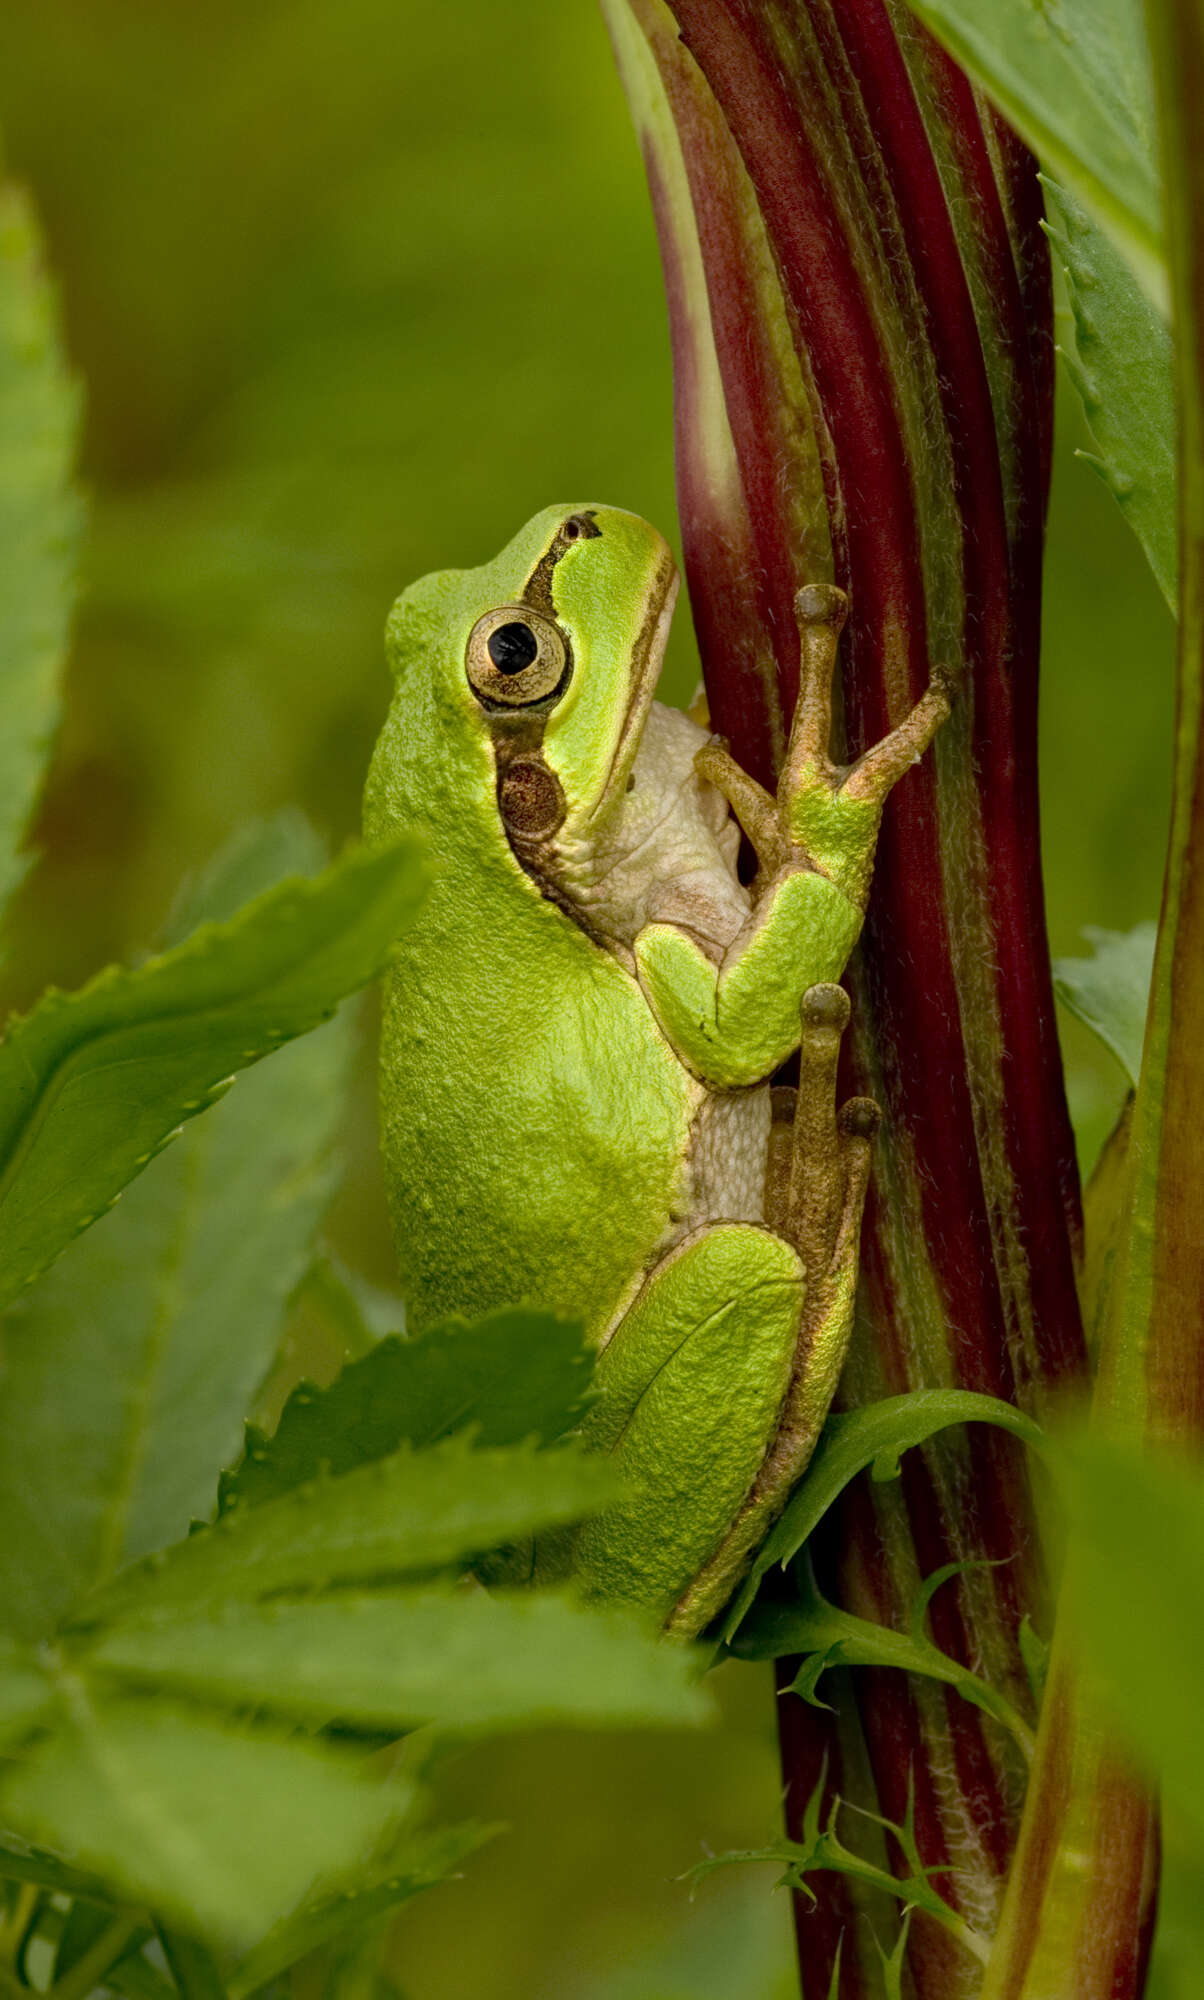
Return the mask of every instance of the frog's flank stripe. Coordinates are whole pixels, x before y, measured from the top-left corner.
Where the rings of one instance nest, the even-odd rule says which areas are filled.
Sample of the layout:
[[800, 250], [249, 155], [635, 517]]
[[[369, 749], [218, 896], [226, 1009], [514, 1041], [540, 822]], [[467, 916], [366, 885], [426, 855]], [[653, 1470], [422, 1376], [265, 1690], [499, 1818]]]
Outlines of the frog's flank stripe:
[[[1042, 526], [1049, 468], [1052, 354], [1048, 278], [1033, 163], [895, 0], [605, 0], [644, 147], [665, 265], [674, 353], [679, 496], [686, 568], [714, 722], [745, 766], [767, 781], [794, 701], [798, 645], [788, 607], [799, 584], [833, 577], [851, 596], [844, 680], [849, 750], [873, 743], [921, 692], [933, 660], [963, 673], [960, 696], [933, 754], [901, 784], [886, 810], [865, 935], [852, 977], [857, 1063], [847, 1087], [874, 1093], [886, 1112], [864, 1238], [866, 1322], [844, 1384], [854, 1400], [940, 1383], [991, 1391], [1037, 1411], [1084, 1363], [1072, 1257], [1079, 1224], [1073, 1151], [1058, 1067], [1037, 845], [1036, 684]], [[992, 1559], [936, 1593], [930, 1623], [936, 1642], [981, 1670], [1032, 1714], [1016, 1638], [1020, 1616], [1041, 1606], [1037, 1529], [1024, 1465], [1008, 1439], [950, 1435], [905, 1460], [902, 1480], [852, 1498], [841, 1534], [844, 1601], [904, 1625], [917, 1578], [952, 1559]], [[952, 1692], [869, 1671], [855, 1678], [867, 1755], [875, 1789], [862, 1800], [901, 1821], [914, 1800], [917, 1839], [943, 1893], [989, 1929], [1018, 1825], [1024, 1778], [994, 1728]], [[948, 1991], [948, 1947], [915, 1922], [907, 1962], [920, 2000]], [[813, 1731], [791, 1741], [790, 1796], [800, 1810], [835, 1742]], [[881, 1990], [873, 1954], [860, 1964], [846, 1934], [839, 2000]], [[816, 1961], [814, 1918], [801, 1916], [807, 1991], [825, 1992], [830, 1965]], [[828, 1916], [847, 1908], [848, 1888], [813, 1883]]]

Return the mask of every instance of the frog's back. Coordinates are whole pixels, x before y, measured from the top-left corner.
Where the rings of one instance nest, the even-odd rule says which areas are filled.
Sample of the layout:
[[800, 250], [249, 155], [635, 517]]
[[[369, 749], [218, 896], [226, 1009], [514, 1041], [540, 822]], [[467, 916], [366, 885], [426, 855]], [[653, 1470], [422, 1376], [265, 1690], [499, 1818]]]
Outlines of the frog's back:
[[[672, 557], [652, 528], [614, 510], [549, 510], [534, 519], [491, 565], [425, 577], [401, 596], [390, 617], [386, 644], [398, 681], [367, 782], [364, 832], [375, 843], [406, 832], [425, 836], [439, 872], [421, 922], [405, 936], [385, 984], [382, 1044], [382, 1136], [396, 1242], [408, 1307], [416, 1323], [515, 1304], [548, 1308], [601, 1333], [687, 1211], [690, 1131], [704, 1090], [676, 1058], [621, 958], [551, 899], [512, 845], [499, 805], [499, 785], [520, 769], [559, 791], [567, 812], [588, 813], [614, 775], [648, 673], [654, 674], [674, 591]], [[551, 767], [542, 763], [552, 731], [557, 737]]]
[[538, 1305], [601, 1331], [680, 1216], [686, 1199], [683, 1161], [699, 1090], [662, 1038], [630, 974], [524, 877], [509, 854], [483, 868], [453, 869], [385, 980], [382, 1061], [385, 1073], [383, 1139], [395, 1237], [407, 1304], [417, 1324], [454, 1312], [468, 1317], [504, 1305]]
[[416, 1325], [450, 1314], [472, 1316], [507, 1304], [543, 1307], [601, 1332], [684, 1208], [688, 1136], [701, 1091], [661, 1036], [631, 974], [542, 891], [513, 853], [497, 814], [492, 749], [471, 740], [449, 756], [425, 676], [416, 675], [389, 714], [370, 772], [365, 803], [365, 836], [377, 842], [406, 831], [424, 836], [439, 872], [424, 913], [404, 938], [384, 984], [381, 1054], [382, 1143], [396, 1246], [408, 1309]]

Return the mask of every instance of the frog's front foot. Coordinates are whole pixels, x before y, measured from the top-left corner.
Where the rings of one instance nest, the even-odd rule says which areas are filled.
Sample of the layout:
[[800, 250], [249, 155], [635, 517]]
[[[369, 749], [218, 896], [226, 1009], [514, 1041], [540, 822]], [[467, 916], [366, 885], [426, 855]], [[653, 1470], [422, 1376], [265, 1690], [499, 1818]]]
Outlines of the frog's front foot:
[[800, 637], [800, 683], [787, 750], [774, 798], [743, 772], [720, 742], [709, 743], [695, 759], [700, 773], [725, 794], [758, 855], [758, 888], [763, 888], [786, 868], [803, 864], [824, 875], [861, 909], [865, 907], [881, 813], [890, 790], [923, 753], [950, 711], [953, 680], [943, 667], [934, 669], [928, 688], [901, 723], [851, 765], [838, 765], [831, 757], [832, 693], [839, 638], [847, 615], [847, 595], [833, 584], [812, 584], [796, 592], [795, 611]]
[[838, 643], [847, 613], [846, 594], [833, 585], [817, 584], [800, 589], [794, 600], [800, 639], [800, 683], [787, 752], [777, 787], [777, 814], [792, 848], [803, 848], [810, 862], [862, 907], [866, 901], [881, 813], [890, 790], [923, 753], [950, 712], [953, 682], [944, 668], [934, 669], [927, 689], [898, 726], [849, 766], [836, 765], [831, 756], [832, 694]]

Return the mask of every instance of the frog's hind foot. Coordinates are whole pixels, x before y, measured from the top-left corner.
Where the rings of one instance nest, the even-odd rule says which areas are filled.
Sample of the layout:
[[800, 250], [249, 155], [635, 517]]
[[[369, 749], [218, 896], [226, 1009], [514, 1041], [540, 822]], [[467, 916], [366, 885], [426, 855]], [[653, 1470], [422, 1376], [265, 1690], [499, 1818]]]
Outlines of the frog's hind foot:
[[801, 1003], [800, 1081], [797, 1090], [775, 1086], [766, 1196], [767, 1223], [795, 1249], [805, 1269], [805, 1283], [789, 1379], [771, 1446], [728, 1533], [667, 1616], [666, 1631], [682, 1637], [694, 1636], [722, 1608], [805, 1468], [819, 1436], [842, 1368], [852, 1324], [862, 1214], [879, 1111], [872, 1098], [852, 1098], [836, 1109], [837, 1068], [840, 1044], [850, 1013], [849, 999], [840, 986], [827, 982], [809, 987]]
[[775, 1138], [771, 1141], [769, 1199], [771, 1224], [797, 1249], [806, 1271], [806, 1291], [793, 1375], [777, 1440], [762, 1475], [762, 1498], [768, 1512], [779, 1504], [807, 1462], [834, 1393], [851, 1330], [863, 1211], [880, 1111], [873, 1098], [855, 1096], [836, 1109], [837, 1071], [841, 1040], [850, 1016], [850, 999], [841, 987], [827, 983], [808, 988], [801, 1003], [800, 1078], [786, 1141], [787, 1092], [775, 1091]]

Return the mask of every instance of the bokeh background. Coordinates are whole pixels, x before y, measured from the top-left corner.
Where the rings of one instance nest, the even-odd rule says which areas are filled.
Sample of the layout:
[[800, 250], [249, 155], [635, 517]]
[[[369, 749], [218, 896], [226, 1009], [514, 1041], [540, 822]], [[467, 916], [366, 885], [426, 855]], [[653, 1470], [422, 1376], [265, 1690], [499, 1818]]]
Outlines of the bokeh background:
[[[10, 0], [0, 14], [0, 120], [10, 167], [33, 185], [61, 289], [71, 356], [87, 387], [84, 477], [92, 510], [64, 726], [37, 836], [43, 854], [18, 910], [4, 1002], [22, 1005], [49, 980], [66, 986], [151, 942], [181, 878], [250, 816], [297, 801], [336, 845], [356, 832], [362, 775], [389, 696], [380, 636], [389, 601], [423, 570], [486, 560], [527, 516], [551, 501], [597, 499], [632, 507], [673, 532], [669, 354], [653, 233], [634, 141], [593, 0], [462, 0], [453, 8], [380, 0]], [[448, 1807], [511, 1825], [456, 1883], [413, 1905], [399, 1928], [394, 1970], [411, 2000], [712, 2000], [791, 1993], [788, 1907], [766, 1868], [722, 1872], [691, 1903], [676, 1876], [704, 1853], [772, 1838], [778, 1810], [772, 1691], [761, 1669], [728, 1667], [718, 1676], [727, 1722], [711, 1737], [539, 1738], [476, 1752], [446, 1772]], [[1140, 555], [1094, 473], [1073, 455], [1085, 441], [1070, 385], [1063, 381], [1047, 575], [1042, 771], [1051, 942], [1072, 953], [1083, 923], [1123, 928], [1157, 912], [1169, 769], [1172, 628]], [[342, 1256], [385, 1285], [392, 1269], [375, 1151], [370, 1020], [330, 1232]], [[1073, 1023], [1064, 1023], [1068, 1081], [1085, 1166], [1121, 1099], [1121, 1074]], [[687, 700], [698, 675], [687, 616], [679, 615], [664, 694]]]

